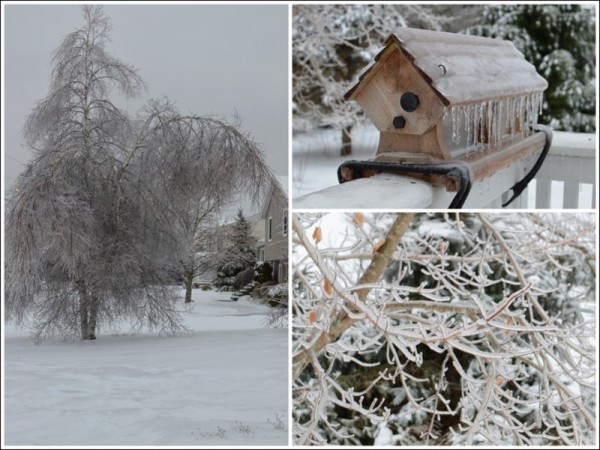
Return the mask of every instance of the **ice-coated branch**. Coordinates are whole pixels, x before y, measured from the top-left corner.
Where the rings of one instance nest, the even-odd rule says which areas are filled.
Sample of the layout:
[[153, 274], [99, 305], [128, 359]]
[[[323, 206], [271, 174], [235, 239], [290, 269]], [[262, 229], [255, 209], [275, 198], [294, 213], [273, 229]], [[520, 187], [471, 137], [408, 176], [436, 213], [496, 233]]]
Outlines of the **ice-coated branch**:
[[[413, 214], [406, 213], [399, 215], [390, 228], [383, 245], [373, 257], [372, 262], [356, 284], [361, 285], [377, 282], [382, 274], [402, 236], [408, 227]], [[309, 255], [322, 272], [323, 276], [333, 287], [336, 293], [346, 298], [346, 303], [352, 309], [353, 299], [348, 296], [337, 284], [334, 276], [323, 263], [316, 249], [309, 240], [302, 226], [296, 216], [293, 216], [293, 228]], [[320, 333], [311, 350], [318, 354], [327, 344], [336, 340], [338, 336], [353, 324], [354, 320], [348, 314], [342, 313], [336, 320], [335, 326], [326, 333]], [[295, 356], [293, 362], [293, 378], [296, 379], [302, 372], [308, 362], [308, 358], [304, 352]], [[364, 301], [371, 288], [361, 288], [355, 294], [358, 301]]]
[[[294, 216], [294, 289], [293, 316], [295, 436], [307, 444], [414, 444], [425, 439], [429, 444], [478, 445], [557, 443], [572, 445], [592, 442], [594, 434], [595, 350], [594, 273], [583, 260], [595, 257], [593, 215], [579, 214], [567, 217], [559, 214], [526, 215], [460, 213], [456, 215], [415, 214], [376, 281], [362, 278], [371, 267], [381, 239], [399, 218], [396, 214], [367, 215], [358, 222], [350, 215], [341, 244], [319, 243], [321, 231], [311, 239], [323, 216]], [[316, 414], [309, 398], [327, 399]], [[344, 225], [337, 221], [336, 232], [344, 231]], [[304, 356], [312, 351], [313, 358], [304, 363]]]

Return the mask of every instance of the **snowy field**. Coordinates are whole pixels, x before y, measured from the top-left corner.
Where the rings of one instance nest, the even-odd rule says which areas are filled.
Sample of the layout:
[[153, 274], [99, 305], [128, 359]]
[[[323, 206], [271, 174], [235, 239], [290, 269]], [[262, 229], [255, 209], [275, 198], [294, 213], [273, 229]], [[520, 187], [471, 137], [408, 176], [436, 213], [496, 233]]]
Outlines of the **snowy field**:
[[[349, 160], [366, 160], [371, 158], [375, 155], [379, 139], [379, 133], [373, 125], [367, 124], [352, 128], [352, 155], [346, 156], [339, 156], [341, 141], [341, 130], [319, 130], [308, 133], [295, 133], [293, 140], [293, 168], [292, 195], [293, 199], [339, 184], [337, 177], [337, 170], [340, 164]], [[563, 208], [564, 183], [560, 181], [551, 181], [551, 208], [558, 209]], [[581, 184], [579, 188], [579, 204], [592, 206], [593, 184]], [[527, 199], [527, 204], [535, 208], [537, 181], [533, 179], [524, 194]], [[564, 133], [559, 139], [576, 139], [578, 135]], [[555, 155], [547, 160], [556, 159], [555, 164], [560, 165], [561, 157]], [[559, 133], [555, 133], [554, 141], [557, 142]]]
[[124, 329], [105, 333], [100, 330], [98, 340], [86, 342], [48, 342], [35, 346], [25, 331], [10, 325], [5, 327], [5, 445], [285, 445], [288, 441], [287, 422], [288, 400], [288, 337], [287, 328], [264, 328], [264, 321], [269, 308], [243, 297], [237, 302], [229, 302], [230, 293], [194, 290], [193, 302], [189, 308], [182, 305], [185, 323], [192, 333], [174, 337], [160, 337], [155, 333], [146, 332], [135, 335]]
[[371, 124], [353, 128], [351, 135], [353, 140], [352, 155], [343, 157], [339, 156], [341, 141], [341, 132], [337, 130], [321, 130], [309, 133], [295, 134], [293, 140], [293, 169], [292, 194], [294, 198], [338, 184], [337, 169], [342, 162], [356, 158], [360, 160], [371, 158], [375, 153], [378, 144], [379, 136], [378, 131]]

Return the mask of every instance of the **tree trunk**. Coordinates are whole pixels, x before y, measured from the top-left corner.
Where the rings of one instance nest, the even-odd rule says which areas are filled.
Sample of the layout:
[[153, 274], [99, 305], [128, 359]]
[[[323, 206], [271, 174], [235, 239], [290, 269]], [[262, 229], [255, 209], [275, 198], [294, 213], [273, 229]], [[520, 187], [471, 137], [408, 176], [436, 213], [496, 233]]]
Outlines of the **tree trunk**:
[[88, 333], [87, 339], [92, 340], [96, 340], [96, 335], [97, 317], [99, 300], [96, 296], [92, 296], [90, 300], [91, 300], [89, 307]]
[[195, 272], [191, 271], [184, 274], [184, 282], [186, 290], [185, 297], [185, 303], [191, 303], [192, 301], [192, 291], [193, 285], [194, 273]]
[[89, 335], [89, 322], [88, 318], [89, 300], [85, 282], [81, 281], [76, 281], [77, 289], [79, 293], [79, 302], [80, 308], [79, 312], [80, 318], [80, 322], [81, 340], [87, 340]]
[[352, 140], [351, 135], [352, 125], [348, 125], [342, 129], [342, 140], [341, 151], [340, 156], [346, 156], [352, 154]]
[[80, 322], [81, 340], [92, 340], [96, 339], [96, 331], [98, 307], [99, 302], [97, 296], [90, 296], [84, 281], [77, 281], [76, 283], [79, 294], [79, 299], [80, 309], [79, 313], [80, 317]]
[[89, 335], [89, 326], [87, 310], [87, 305], [85, 305], [82, 301], [81, 306], [80, 312], [81, 332], [81, 339], [83, 340], [87, 340]]

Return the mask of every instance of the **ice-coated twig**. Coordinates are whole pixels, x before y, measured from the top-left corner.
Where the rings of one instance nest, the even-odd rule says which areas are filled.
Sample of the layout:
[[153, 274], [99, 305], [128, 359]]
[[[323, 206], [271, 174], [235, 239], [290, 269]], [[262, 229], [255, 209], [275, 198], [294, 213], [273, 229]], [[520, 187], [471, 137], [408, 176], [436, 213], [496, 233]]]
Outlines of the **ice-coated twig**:
[[[594, 429], [593, 396], [595, 389], [594, 318], [572, 304], [580, 302], [589, 309], [594, 291], [586, 286], [591, 277], [589, 270], [563, 295], [566, 276], [573, 284], [569, 245], [583, 246], [578, 254], [592, 255], [589, 220], [584, 214], [572, 223], [563, 222], [564, 234], [553, 232], [550, 244], [543, 242], [550, 235], [527, 215], [489, 214], [460, 214], [459, 218], [438, 215], [416, 216], [395, 251], [380, 279], [366, 281], [360, 278], [365, 270], [361, 232], [353, 238], [351, 226], [344, 240], [345, 253], [339, 255], [331, 245], [324, 255], [319, 247], [310, 250], [311, 240], [297, 237], [298, 287], [294, 300], [299, 326], [293, 333], [295, 362], [312, 350], [315, 357], [308, 364], [296, 368], [294, 401], [296, 442], [311, 444], [362, 444], [367, 433], [377, 433], [380, 428], [369, 429], [371, 423], [383, 423], [388, 430], [407, 429], [427, 443], [532, 445], [539, 442], [569, 445], [592, 442]], [[382, 236], [397, 217], [393, 214], [367, 214], [363, 231], [368, 235]], [[331, 283], [333, 291], [319, 322], [307, 323], [307, 312], [318, 303], [324, 278]], [[548, 299], [572, 302], [567, 309], [557, 311]], [[298, 214], [297, 226], [303, 231], [311, 221]], [[548, 220], [562, 220], [561, 215], [547, 215]], [[324, 408], [319, 415], [313, 415], [315, 407]], [[360, 417], [362, 429], [352, 427]]]

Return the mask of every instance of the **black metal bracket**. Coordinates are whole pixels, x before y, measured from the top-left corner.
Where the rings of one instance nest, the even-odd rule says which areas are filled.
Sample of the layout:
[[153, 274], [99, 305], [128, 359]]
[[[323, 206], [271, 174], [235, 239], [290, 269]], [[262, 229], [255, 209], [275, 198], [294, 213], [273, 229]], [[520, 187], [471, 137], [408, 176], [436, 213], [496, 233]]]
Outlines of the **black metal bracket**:
[[[354, 160], [342, 163], [339, 167], [337, 173], [339, 182], [343, 183], [351, 180], [361, 178], [361, 170], [371, 170], [379, 172], [392, 173], [417, 173], [442, 175], [446, 176], [456, 189], [457, 193], [450, 204], [448, 209], [461, 209], [469, 194], [472, 184], [470, 170], [465, 164], [459, 163], [418, 164], [410, 163], [397, 163], [366, 161], [358, 161]], [[351, 171], [352, 177], [350, 178], [342, 176], [344, 171]]]
[[[342, 163], [339, 167], [337, 173], [339, 183], [361, 178], [361, 170], [369, 170], [378, 172], [399, 174], [404, 173], [413, 173], [445, 175], [457, 192], [448, 208], [453, 209], [462, 208], [469, 194], [472, 184], [470, 171], [467, 165], [457, 162], [423, 164], [407, 163], [399, 163], [353, 160]], [[527, 187], [529, 183], [535, 176], [541, 167], [551, 146], [552, 138], [552, 129], [540, 125], [536, 132], [544, 132], [546, 136], [546, 141], [541, 154], [529, 173], [512, 187], [513, 194], [509, 200], [501, 206], [506, 207], [520, 195]], [[344, 175], [343, 172], [351, 171], [351, 176]]]
[[541, 167], [551, 146], [552, 140], [552, 130], [548, 127], [540, 126], [535, 132], [544, 132], [546, 136], [546, 141], [541, 154], [532, 168], [527, 175], [510, 189], [513, 193], [509, 200], [506, 201], [502, 206], [503, 208], [507, 206], [520, 196], [522, 192], [526, 189], [529, 183], [535, 176]]

